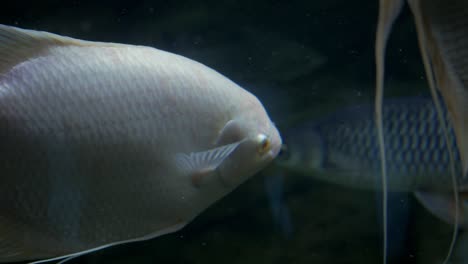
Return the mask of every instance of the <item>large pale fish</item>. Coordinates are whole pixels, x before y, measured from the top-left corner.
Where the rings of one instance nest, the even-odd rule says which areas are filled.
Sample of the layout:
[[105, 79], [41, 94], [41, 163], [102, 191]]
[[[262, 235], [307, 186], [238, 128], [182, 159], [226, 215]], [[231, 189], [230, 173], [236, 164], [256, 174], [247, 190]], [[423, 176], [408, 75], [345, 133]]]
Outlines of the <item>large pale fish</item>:
[[0, 262], [4, 262], [78, 255], [114, 244], [148, 239], [180, 229], [198, 214], [269, 163], [277, 154], [281, 145], [281, 137], [257, 98], [212, 69], [184, 57], [148, 47], [85, 41], [64, 37], [49, 33], [20, 29], [0, 24]]

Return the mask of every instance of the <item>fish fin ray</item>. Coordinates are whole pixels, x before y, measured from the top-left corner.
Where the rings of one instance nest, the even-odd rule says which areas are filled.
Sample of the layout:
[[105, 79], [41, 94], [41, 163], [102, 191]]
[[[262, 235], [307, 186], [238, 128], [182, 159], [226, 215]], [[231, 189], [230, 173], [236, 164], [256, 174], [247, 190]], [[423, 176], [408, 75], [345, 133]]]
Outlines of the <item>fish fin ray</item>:
[[77, 257], [95, 252], [103, 249], [118, 245], [130, 243], [143, 241], [167, 234], [175, 232], [183, 228], [189, 221], [182, 221], [176, 224], [165, 228], [157, 232], [142, 237], [130, 239], [122, 241], [119, 241], [100, 246], [82, 251], [69, 254], [55, 257], [46, 259], [38, 260], [28, 264], [36, 264], [45, 263], [53, 261], [59, 261], [59, 263], [64, 263], [68, 261]]
[[377, 75], [376, 80], [375, 113], [376, 123], [378, 134], [381, 161], [382, 175], [382, 188], [383, 220], [383, 264], [387, 263], [387, 196], [386, 173], [386, 162], [383, 130], [382, 109], [382, 105], [384, 89], [385, 56], [386, 44], [393, 25], [396, 19], [399, 15], [404, 2], [403, 0], [379, 0], [379, 13], [375, 44], [376, 74]]
[[177, 153], [175, 157], [176, 163], [177, 168], [183, 172], [193, 177], [192, 180], [196, 183], [202, 180], [203, 176], [212, 172], [219, 167], [219, 166], [237, 147], [242, 141], [238, 141], [233, 143], [225, 145], [215, 148], [204, 151], [197, 152], [193, 152], [189, 154], [181, 153]]

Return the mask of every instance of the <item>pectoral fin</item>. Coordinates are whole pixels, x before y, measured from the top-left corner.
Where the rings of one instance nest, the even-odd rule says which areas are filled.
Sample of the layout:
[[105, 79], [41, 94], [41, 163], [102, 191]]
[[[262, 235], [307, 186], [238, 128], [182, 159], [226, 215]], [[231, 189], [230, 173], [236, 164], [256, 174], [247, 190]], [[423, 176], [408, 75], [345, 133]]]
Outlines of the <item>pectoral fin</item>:
[[179, 170], [185, 174], [190, 176], [194, 185], [199, 187], [206, 176], [207, 176], [216, 170], [219, 166], [237, 147], [242, 141], [238, 141], [233, 143], [225, 145], [212, 149], [204, 151], [198, 152], [194, 152], [189, 154], [181, 153], [176, 154], [176, 165]]

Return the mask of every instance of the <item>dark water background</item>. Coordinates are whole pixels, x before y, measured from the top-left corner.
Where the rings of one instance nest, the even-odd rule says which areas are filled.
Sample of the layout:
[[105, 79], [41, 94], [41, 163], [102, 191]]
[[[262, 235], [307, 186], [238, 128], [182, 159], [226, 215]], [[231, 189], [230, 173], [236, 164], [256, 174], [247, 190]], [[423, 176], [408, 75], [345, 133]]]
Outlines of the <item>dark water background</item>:
[[[183, 55], [201, 62], [217, 70], [259, 97], [281, 130], [291, 124], [346, 105], [371, 101], [374, 95], [374, 39], [377, 15], [378, 0], [347, 1], [343, 0], [301, 1], [232, 0], [226, 1], [71, 1], [44, 0], [40, 1], [18, 1], [3, 3], [0, 9], [0, 23], [31, 29], [43, 30], [87, 40], [116, 42], [151, 46]], [[288, 174], [285, 183], [285, 201], [291, 213], [294, 231], [290, 237], [286, 237], [275, 225], [270, 212], [263, 179], [276, 171], [273, 167], [257, 175], [203, 213], [181, 231], [148, 241], [111, 248], [73, 260], [68, 263], [281, 263], [381, 263], [381, 228], [379, 222], [379, 203], [375, 192], [354, 190], [334, 185], [322, 183], [298, 174]], [[399, 235], [397, 240], [389, 242], [397, 248], [391, 259], [391, 263], [441, 263], [449, 244], [451, 227], [430, 216], [410, 195], [402, 195], [401, 212], [406, 226], [395, 224], [389, 232]], [[396, 25], [388, 51], [387, 96], [415, 95], [427, 93], [414, 27], [410, 13], [407, 9]]]

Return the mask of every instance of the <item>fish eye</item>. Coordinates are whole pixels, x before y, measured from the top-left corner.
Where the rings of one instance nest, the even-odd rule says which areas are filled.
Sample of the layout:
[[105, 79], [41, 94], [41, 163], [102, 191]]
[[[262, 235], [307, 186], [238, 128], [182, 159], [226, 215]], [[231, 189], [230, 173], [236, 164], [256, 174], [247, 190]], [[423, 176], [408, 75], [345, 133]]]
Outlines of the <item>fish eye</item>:
[[258, 152], [258, 153], [263, 154], [270, 150], [271, 144], [270, 140], [269, 139], [266, 135], [262, 134], [259, 134], [257, 137], [259, 143]]

